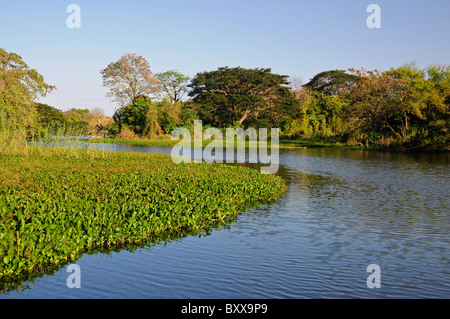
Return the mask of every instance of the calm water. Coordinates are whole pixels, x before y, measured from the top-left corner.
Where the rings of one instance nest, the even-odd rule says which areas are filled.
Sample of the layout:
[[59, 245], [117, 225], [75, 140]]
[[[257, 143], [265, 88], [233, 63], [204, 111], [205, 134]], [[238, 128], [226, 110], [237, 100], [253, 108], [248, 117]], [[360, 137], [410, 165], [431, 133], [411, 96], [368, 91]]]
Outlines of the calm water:
[[[248, 211], [227, 227], [215, 230], [208, 236], [198, 237], [190, 236], [163, 244], [116, 252], [85, 255], [76, 262], [81, 268], [81, 289], [70, 289], [65, 285], [69, 274], [64, 267], [51, 275], [46, 275], [28, 284], [28, 288], [3, 294], [1, 298], [241, 298], [450, 298], [450, 271], [449, 267], [450, 245], [450, 183], [449, 154], [410, 154], [322, 149], [299, 149], [295, 150], [280, 150], [280, 168], [278, 174], [285, 178], [289, 187], [286, 195], [276, 203]], [[381, 270], [381, 288], [369, 289], [366, 284], [369, 264], [378, 264]], [[128, 151], [170, 153], [171, 148], [155, 147], [124, 147]]]

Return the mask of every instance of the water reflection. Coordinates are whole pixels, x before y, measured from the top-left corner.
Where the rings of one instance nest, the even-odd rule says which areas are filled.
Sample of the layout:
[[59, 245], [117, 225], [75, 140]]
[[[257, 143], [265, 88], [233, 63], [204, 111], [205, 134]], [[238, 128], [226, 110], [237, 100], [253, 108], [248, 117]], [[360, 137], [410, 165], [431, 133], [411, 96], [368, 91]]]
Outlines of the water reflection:
[[[145, 248], [145, 250], [149, 251], [156, 245], [166, 245], [171, 242], [178, 241], [188, 236], [195, 236], [200, 237], [209, 236], [213, 230], [225, 229], [229, 229], [230, 225], [236, 221], [236, 219], [232, 217], [224, 220], [214, 222], [204, 226], [202, 230], [198, 230], [180, 233], [181, 232], [167, 232], [163, 233], [158, 236], [154, 236], [139, 244], [127, 243], [121, 245], [106, 247], [94, 247], [87, 250], [83, 253], [85, 256], [102, 254], [104, 255], [108, 255], [125, 251], [132, 253], [140, 249]], [[0, 279], [0, 297], [2, 293], [9, 293], [13, 291], [22, 292], [33, 288], [33, 283], [37, 280], [45, 276], [51, 276], [67, 266], [70, 263], [64, 262], [54, 266], [54, 265], [31, 274], [5, 277]]]

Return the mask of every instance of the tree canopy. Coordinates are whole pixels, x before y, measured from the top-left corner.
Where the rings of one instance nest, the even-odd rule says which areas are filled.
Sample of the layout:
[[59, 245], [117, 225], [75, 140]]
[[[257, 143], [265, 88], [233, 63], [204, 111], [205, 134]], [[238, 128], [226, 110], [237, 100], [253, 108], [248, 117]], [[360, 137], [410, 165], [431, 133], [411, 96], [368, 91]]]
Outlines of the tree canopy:
[[322, 94], [329, 96], [334, 95], [338, 95], [348, 90], [355, 85], [359, 81], [359, 77], [353, 74], [348, 73], [344, 70], [329, 70], [317, 74], [306, 84], [304, 86]]
[[220, 126], [241, 124], [245, 121], [254, 121], [260, 118], [276, 121], [278, 113], [284, 106], [289, 105], [289, 100], [293, 102], [293, 96], [288, 86], [287, 76], [272, 73], [270, 69], [247, 69], [239, 67], [232, 68], [226, 67], [222, 67], [214, 71], [198, 73], [192, 80], [189, 86], [191, 90], [189, 94], [193, 99], [194, 103], [200, 106], [198, 109], [199, 115], [207, 122]]

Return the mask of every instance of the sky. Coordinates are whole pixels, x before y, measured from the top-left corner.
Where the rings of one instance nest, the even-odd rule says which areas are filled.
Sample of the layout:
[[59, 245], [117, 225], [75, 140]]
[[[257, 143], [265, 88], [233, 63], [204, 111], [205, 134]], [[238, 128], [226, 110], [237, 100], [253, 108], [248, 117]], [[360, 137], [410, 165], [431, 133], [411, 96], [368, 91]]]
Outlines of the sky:
[[[0, 49], [19, 54], [28, 65], [43, 75], [46, 83], [56, 86], [56, 90], [40, 101], [62, 110], [77, 108], [101, 108], [111, 117], [119, 105], [105, 96], [109, 89], [102, 86], [101, 70], [126, 53], [136, 53], [147, 60], [153, 73], [175, 70], [191, 77], [200, 72], [215, 70], [220, 67], [270, 68], [273, 73], [302, 78], [305, 84], [319, 72], [336, 69], [361, 68], [383, 70], [413, 62], [421, 68], [434, 64], [450, 64], [450, 0], [340, 0], [174, 0], [130, 0], [126, 1], [104, 0], [39, 0], [26, 0], [12, 1], [0, 0]], [[366, 12], [369, 4], [377, 4], [380, 9], [380, 28], [369, 28], [366, 21], [373, 12]], [[69, 4], [77, 4], [80, 9], [80, 28], [68, 28], [67, 19], [74, 12], [66, 12]]]

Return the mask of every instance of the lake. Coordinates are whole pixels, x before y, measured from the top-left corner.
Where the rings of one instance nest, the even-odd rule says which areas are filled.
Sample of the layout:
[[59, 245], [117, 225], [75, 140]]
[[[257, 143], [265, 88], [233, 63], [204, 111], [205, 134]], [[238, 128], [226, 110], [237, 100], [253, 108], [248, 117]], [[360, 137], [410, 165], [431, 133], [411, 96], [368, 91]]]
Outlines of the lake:
[[[190, 236], [164, 243], [152, 244], [137, 249], [106, 253], [86, 254], [76, 261], [81, 271], [81, 288], [68, 289], [66, 282], [68, 277], [67, 266], [25, 285], [21, 292], [13, 291], [0, 295], [2, 299], [15, 298], [137, 298], [188, 299], [285, 298], [450, 298], [450, 271], [449, 267], [450, 245], [450, 186], [449, 153], [412, 153], [347, 150], [328, 148], [308, 148], [304, 149], [280, 149], [280, 165], [278, 173], [287, 180], [288, 191], [277, 203], [252, 209], [238, 216], [237, 220], [202, 237]], [[170, 153], [171, 148], [126, 146], [116, 145], [118, 151]], [[372, 274], [366, 268], [373, 264], [379, 265], [381, 288], [368, 288], [367, 280]]]

